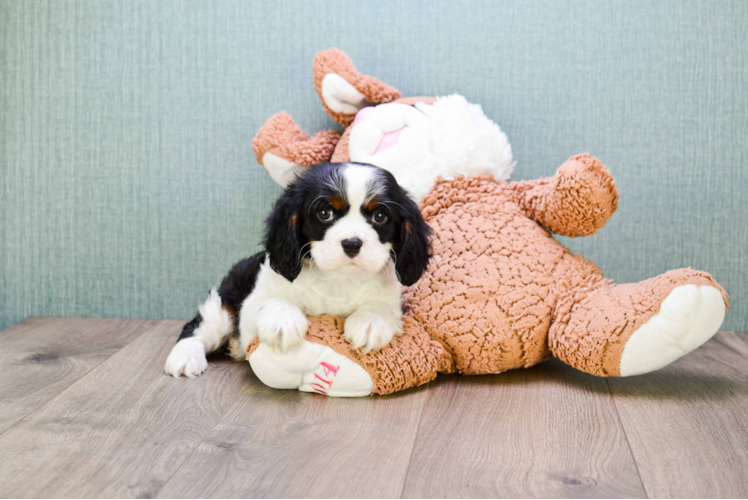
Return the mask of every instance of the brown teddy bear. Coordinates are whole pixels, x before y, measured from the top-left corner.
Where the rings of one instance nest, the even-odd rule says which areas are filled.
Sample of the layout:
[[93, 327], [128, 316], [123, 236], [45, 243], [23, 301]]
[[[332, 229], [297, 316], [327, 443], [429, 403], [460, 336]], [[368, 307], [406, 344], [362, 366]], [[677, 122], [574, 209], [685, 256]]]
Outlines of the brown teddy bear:
[[343, 339], [343, 319], [326, 316], [312, 318], [304, 346], [288, 354], [280, 354], [254, 340], [248, 347], [248, 359], [256, 374], [267, 385], [338, 396], [386, 394], [429, 382], [438, 373], [497, 374], [510, 369], [533, 366], [553, 355], [577, 369], [598, 376], [630, 376], [658, 370], [701, 345], [719, 329], [728, 305], [726, 292], [708, 273], [686, 269], [673, 270], [640, 283], [617, 285], [603, 275], [596, 265], [564, 247], [550, 235], [590, 236], [603, 226], [617, 208], [618, 194], [609, 170], [598, 160], [585, 153], [568, 159], [553, 177], [524, 182], [506, 182], [513, 168], [511, 146], [499, 127], [462, 96], [401, 98], [399, 91], [370, 76], [361, 75], [342, 51], [332, 49], [317, 53], [313, 64], [314, 84], [328, 115], [345, 128], [344, 132], [329, 130], [309, 136], [284, 111], [268, 119], [252, 142], [257, 159], [277, 182], [284, 186], [299, 170], [327, 161], [358, 161], [386, 168], [421, 204], [422, 214], [433, 230], [433, 262], [419, 282], [404, 291], [404, 332], [380, 351], [363, 354]]

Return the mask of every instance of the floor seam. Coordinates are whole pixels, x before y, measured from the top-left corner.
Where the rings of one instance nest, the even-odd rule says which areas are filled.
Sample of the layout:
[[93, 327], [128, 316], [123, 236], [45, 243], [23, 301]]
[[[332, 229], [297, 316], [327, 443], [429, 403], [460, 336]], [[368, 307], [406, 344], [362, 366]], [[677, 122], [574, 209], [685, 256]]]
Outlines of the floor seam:
[[647, 490], [640, 472], [638, 464], [624, 425], [617, 404], [616, 400], [609, 383], [609, 381], [606, 377], [605, 382], [615, 410], [617, 418], [631, 455], [640, 483], [645, 494], [646, 498], [652, 498]]
[[403, 497], [404, 490], [407, 484], [409, 474], [413, 456], [422, 421], [424, 416], [425, 409], [428, 402], [428, 392], [430, 388], [432, 382], [428, 382], [430, 383], [427, 385], [424, 397], [424, 402], [421, 408], [417, 427], [415, 433], [411, 450], [406, 468], [406, 473], [404, 477], [403, 483], [399, 497], [401, 500]]

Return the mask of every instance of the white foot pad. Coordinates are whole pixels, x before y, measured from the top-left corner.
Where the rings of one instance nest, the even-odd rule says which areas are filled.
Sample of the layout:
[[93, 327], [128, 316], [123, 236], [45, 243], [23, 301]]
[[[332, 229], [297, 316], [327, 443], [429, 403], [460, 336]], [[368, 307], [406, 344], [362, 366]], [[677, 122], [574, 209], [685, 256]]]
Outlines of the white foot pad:
[[335, 397], [358, 397], [371, 395], [374, 383], [367, 371], [344, 356], [337, 353], [329, 347], [305, 341], [302, 345], [286, 354], [279, 353], [262, 342], [249, 357], [249, 362], [254, 372], [266, 386], [281, 389], [297, 389], [304, 392], [314, 392]]
[[629, 376], [647, 373], [657, 370], [669, 364], [702, 345], [716, 333], [721, 325], [726, 311], [724, 300], [719, 290], [711, 286], [698, 286], [690, 284], [674, 288], [660, 306], [660, 310], [632, 334], [624, 347], [619, 366], [620, 376]]

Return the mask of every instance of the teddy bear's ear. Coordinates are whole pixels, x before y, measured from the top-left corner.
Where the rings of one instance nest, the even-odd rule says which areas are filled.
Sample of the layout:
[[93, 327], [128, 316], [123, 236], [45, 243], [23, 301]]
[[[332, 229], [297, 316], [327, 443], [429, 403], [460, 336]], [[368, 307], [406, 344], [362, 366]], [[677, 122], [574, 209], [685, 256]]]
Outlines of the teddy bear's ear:
[[339, 49], [333, 48], [317, 53], [313, 63], [313, 77], [316, 90], [327, 113], [337, 122], [346, 127], [352, 123], [357, 112], [362, 108], [376, 104], [391, 102], [401, 97], [401, 93], [394, 88], [371, 76], [363, 75], [357, 71], [349, 57]]

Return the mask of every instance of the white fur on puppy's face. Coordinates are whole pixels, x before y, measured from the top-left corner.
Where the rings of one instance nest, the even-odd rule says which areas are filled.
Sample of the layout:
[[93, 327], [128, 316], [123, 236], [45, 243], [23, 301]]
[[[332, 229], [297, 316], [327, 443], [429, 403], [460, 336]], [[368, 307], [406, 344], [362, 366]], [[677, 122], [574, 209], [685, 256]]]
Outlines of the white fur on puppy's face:
[[[323, 240], [311, 242], [312, 265], [324, 271], [338, 271], [356, 273], [362, 271], [376, 273], [383, 269], [390, 260], [392, 243], [382, 243], [377, 232], [363, 214], [362, 209], [371, 198], [379, 193], [382, 189], [374, 169], [357, 165], [349, 165], [344, 172], [344, 188], [349, 209], [343, 216], [336, 220], [326, 231]], [[363, 242], [359, 253], [352, 258], [345, 253], [342, 244], [343, 240], [357, 238]]]

